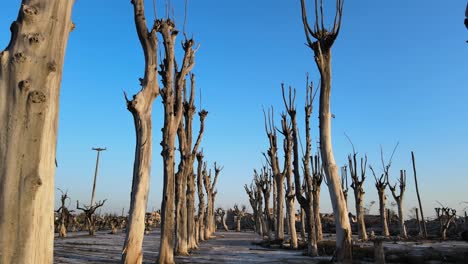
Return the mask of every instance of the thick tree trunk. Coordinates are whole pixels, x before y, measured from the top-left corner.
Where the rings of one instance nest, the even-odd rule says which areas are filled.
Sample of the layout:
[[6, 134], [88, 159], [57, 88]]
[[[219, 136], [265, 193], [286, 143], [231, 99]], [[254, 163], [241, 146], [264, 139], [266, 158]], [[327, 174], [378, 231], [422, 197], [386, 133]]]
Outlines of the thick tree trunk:
[[277, 198], [276, 202], [277, 206], [276, 214], [277, 224], [275, 232], [275, 239], [280, 241], [284, 240], [284, 212], [283, 214], [284, 206], [284, 199], [285, 195], [284, 193], [285, 191], [283, 185], [284, 180], [284, 175], [276, 179]]
[[191, 249], [195, 249], [199, 246], [197, 246], [195, 227], [195, 177], [196, 177], [193, 173], [193, 168], [192, 168], [188, 178], [187, 195], [187, 219], [188, 241], [188, 248]]
[[390, 236], [388, 226], [387, 216], [386, 203], [385, 189], [378, 189], [379, 203], [379, 208], [381, 224], [382, 232], [382, 236], [384, 236], [387, 238]]
[[[204, 236], [206, 240], [210, 239], [211, 235], [211, 229], [213, 217], [211, 210], [212, 206], [212, 198], [210, 192], [207, 191], [207, 199], [206, 214], [206, 218], [204, 230]], [[206, 185], [205, 186], [206, 188]]]
[[198, 196], [199, 200], [198, 209], [198, 223], [197, 225], [198, 229], [197, 234], [198, 232], [197, 240], [199, 241], [203, 241], [205, 240], [204, 233], [204, 211], [205, 205], [203, 189], [203, 177], [202, 173], [203, 159], [203, 153], [201, 152], [197, 154], [197, 160], [198, 164], [197, 169], [197, 178]]
[[[278, 215], [277, 210], [278, 212], [277, 200], [278, 202], [277, 195], [278, 197], [277, 192], [276, 178], [273, 174], [272, 180], [273, 178], [272, 188], [273, 186], [273, 195], [272, 199], [273, 205], [273, 216], [272, 214], [273, 220], [273, 228], [275, 232], [275, 234], [278, 226], [277, 214]], [[276, 238], [277, 240], [277, 237]]]
[[363, 199], [364, 193], [359, 191], [359, 189], [354, 189], [355, 201], [356, 213], [357, 217], [358, 233], [359, 238], [363, 240], [363, 241], [367, 241], [368, 238], [365, 223], [365, 219], [363, 207]]
[[320, 150], [324, 169], [327, 180], [332, 205], [335, 218], [336, 232], [336, 257], [337, 261], [348, 261], [352, 259], [351, 229], [345, 199], [341, 188], [341, 184], [337, 166], [334, 158], [332, 145], [331, 132], [331, 117], [330, 106], [331, 84], [331, 50], [322, 50], [322, 55], [324, 59], [319, 67], [321, 76], [320, 102], [319, 109], [320, 131]]
[[323, 238], [322, 225], [320, 211], [320, 186], [317, 186], [316, 190], [313, 193], [313, 210], [315, 223], [314, 228], [315, 228], [316, 240], [317, 242], [322, 240]]
[[[174, 148], [174, 137], [168, 133], [162, 133], [165, 134], [163, 141], [163, 165], [164, 177], [163, 198], [161, 208], [161, 216], [162, 220], [161, 227], [161, 238], [159, 256], [159, 264], [170, 264], [174, 263], [174, 256], [173, 252], [174, 248], [175, 216], [175, 186], [174, 155], [175, 157]], [[168, 130], [166, 128], [162, 130]]]
[[291, 190], [287, 198], [288, 219], [287, 219], [289, 224], [290, 248], [293, 249], [297, 249], [298, 245], [297, 235], [295, 223], [295, 204], [294, 193], [291, 188]]
[[176, 241], [175, 254], [178, 255], [185, 256], [189, 255], [188, 248], [187, 211], [187, 192], [186, 194], [187, 186], [187, 174], [185, 170], [187, 165], [185, 163], [189, 161], [182, 161], [181, 167], [181, 171], [176, 174], [177, 182], [176, 188], [178, 188], [177, 194], [176, 205], [177, 218], [176, 231]]
[[59, 95], [64, 57], [69, 34], [73, 28], [71, 17], [74, 0], [23, 0], [19, 12], [17, 20], [12, 23], [11, 28], [12, 36], [7, 48], [0, 53], [0, 203], [0, 263], [52, 263], [53, 257], [54, 216], [54, 185], [59, 99]]
[[134, 8], [134, 17], [136, 28], [145, 57], [145, 74], [142, 83], [142, 89], [135, 95], [131, 101], [126, 98], [128, 110], [133, 114], [136, 137], [135, 154], [129, 215], [126, 231], [126, 236], [122, 253], [122, 263], [141, 263], [143, 258], [142, 246], [145, 229], [145, 219], [149, 189], [152, 155], [152, 105], [159, 92], [159, 88], [157, 78], [157, 40], [155, 31], [148, 32], [144, 12], [143, 0], [132, 1]]
[[236, 232], [241, 232], [241, 217], [237, 217], [236, 220]]
[[399, 223], [400, 235], [403, 239], [405, 239], [407, 238], [407, 234], [405, 224], [404, 212], [403, 203], [401, 202], [399, 202], [397, 203], [398, 207]]
[[304, 241], [306, 241], [306, 232], [305, 228], [306, 224], [306, 216], [305, 211], [302, 207], [300, 210], [301, 224], [301, 239]]
[[223, 211], [221, 218], [223, 227], [225, 231], [229, 231], [228, 227], [226, 223], [225, 211]]

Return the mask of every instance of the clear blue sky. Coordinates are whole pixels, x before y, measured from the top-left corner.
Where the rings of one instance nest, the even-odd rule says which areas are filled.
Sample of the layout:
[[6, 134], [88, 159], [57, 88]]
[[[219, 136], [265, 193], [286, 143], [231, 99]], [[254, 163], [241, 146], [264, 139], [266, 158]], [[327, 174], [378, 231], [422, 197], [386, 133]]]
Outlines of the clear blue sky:
[[[344, 132], [351, 137], [359, 153], [368, 153], [370, 163], [379, 168], [380, 144], [388, 155], [398, 140], [400, 145], [395, 155], [391, 177], [395, 180], [400, 169], [408, 169], [407, 210], [415, 205], [411, 167], [410, 151], [415, 150], [421, 187], [427, 215], [432, 215], [437, 200], [450, 207], [461, 208], [460, 200], [468, 201], [466, 189], [468, 185], [468, 114], [466, 101], [468, 97], [468, 32], [463, 24], [466, 1], [407, 0], [385, 1], [346, 1], [341, 33], [333, 49], [333, 79], [332, 110], [336, 117], [333, 122], [335, 153], [338, 164], [344, 164], [351, 149]], [[274, 105], [277, 115], [283, 109], [280, 86], [283, 81], [298, 88], [298, 110], [303, 108], [305, 73], [309, 71], [313, 80], [319, 80], [312, 53], [306, 46], [300, 15], [300, 1], [275, 0], [193, 1], [189, 2], [187, 31], [202, 45], [196, 56], [197, 88], [203, 91], [203, 105], [209, 112], [203, 146], [208, 162], [217, 161], [225, 167], [218, 184], [217, 204], [227, 207], [237, 203], [249, 205], [242, 185], [250, 182], [253, 168], [259, 167], [262, 159], [261, 152], [266, 150], [267, 142], [263, 127], [262, 106]], [[68, 190], [72, 200], [89, 202], [96, 155], [90, 148], [100, 146], [109, 148], [102, 156], [97, 187], [97, 199], [109, 199], [103, 211], [118, 212], [129, 204], [135, 143], [133, 121], [125, 106], [122, 89], [131, 94], [139, 90], [138, 78], [142, 76], [144, 60], [134, 27], [132, 8], [129, 0], [121, 1], [112, 0], [89, 1], [77, 0], [72, 14], [77, 28], [70, 35], [62, 82], [57, 158], [56, 187]], [[149, 208], [160, 208], [162, 184], [162, 162], [159, 143], [161, 138], [162, 105], [159, 97], [154, 106], [154, 145]], [[20, 0], [3, 2], [0, 12], [0, 46], [5, 47], [10, 39], [9, 25], [16, 18]], [[369, 171], [365, 202], [378, 200]], [[182, 26], [184, 1], [178, 0], [174, 3], [177, 25]], [[323, 186], [323, 211], [330, 211], [327, 188]], [[153, 21], [152, 1], [146, 1], [147, 20]], [[312, 118], [315, 141], [317, 137], [318, 118]], [[158, 1], [158, 13], [163, 16], [164, 1]], [[325, 0], [326, 5], [335, 1]]]

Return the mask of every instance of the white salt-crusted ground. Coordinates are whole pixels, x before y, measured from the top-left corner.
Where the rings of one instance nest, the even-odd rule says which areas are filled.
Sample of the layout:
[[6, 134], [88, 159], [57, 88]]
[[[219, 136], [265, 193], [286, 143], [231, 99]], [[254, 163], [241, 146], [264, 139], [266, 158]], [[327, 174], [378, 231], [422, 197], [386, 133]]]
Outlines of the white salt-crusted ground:
[[[216, 237], [202, 243], [200, 248], [187, 257], [176, 257], [176, 263], [205, 263], [209, 264], [220, 263], [239, 263], [243, 264], [260, 263], [287, 263], [291, 264], [308, 263], [317, 263], [321, 260], [326, 260], [330, 257], [311, 258], [302, 255], [302, 250], [285, 250], [264, 248], [251, 243], [260, 241], [260, 237], [252, 232], [217, 232]], [[69, 233], [67, 238], [63, 239], [55, 238], [54, 263], [82, 264], [87, 263], [95, 264], [100, 263], [119, 263], [125, 233], [120, 232], [114, 236], [106, 232], [97, 232], [97, 236], [91, 237], [84, 232]], [[435, 241], [417, 242], [389, 242], [383, 242], [388, 262], [425, 263], [429, 261], [428, 256], [431, 256], [432, 263], [468, 263], [468, 243], [461, 241], [433, 242]], [[155, 263], [157, 258], [160, 238], [160, 231], [158, 229], [145, 236], [144, 245], [144, 263]], [[367, 248], [370, 253], [360, 262], [355, 263], [372, 263], [372, 242], [360, 243], [355, 242], [357, 247]], [[324, 239], [332, 240], [333, 236], [327, 234]]]
[[[188, 257], [176, 257], [176, 263], [290, 263], [294, 264], [299, 263], [313, 263], [310, 258], [301, 255], [301, 251], [275, 250], [271, 250], [257, 246], [252, 244], [253, 241], [259, 241], [259, 236], [251, 232], [217, 232], [216, 237], [202, 243], [199, 249], [195, 251]], [[125, 234], [121, 233], [114, 235], [109, 234], [106, 232], [97, 232], [96, 237], [91, 237], [82, 232], [77, 233], [69, 233], [68, 237], [64, 239], [55, 238], [55, 242], [54, 263], [68, 263], [72, 264], [97, 263], [119, 263], [121, 251]], [[160, 230], [156, 230], [145, 236], [144, 245], [144, 263], [155, 263], [158, 254]]]

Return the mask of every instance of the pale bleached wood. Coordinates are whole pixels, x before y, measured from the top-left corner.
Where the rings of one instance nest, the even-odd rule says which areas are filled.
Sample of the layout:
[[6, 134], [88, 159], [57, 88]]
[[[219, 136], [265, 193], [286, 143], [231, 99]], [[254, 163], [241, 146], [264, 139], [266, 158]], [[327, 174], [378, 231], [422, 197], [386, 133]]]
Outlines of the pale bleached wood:
[[54, 221], [54, 185], [59, 99], [60, 88], [65, 51], [69, 35], [74, 26], [71, 19], [73, 0], [22, 0], [17, 19], [10, 27], [12, 33], [10, 41], [5, 50], [0, 53], [0, 228], [0, 263], [52, 263], [53, 253]]

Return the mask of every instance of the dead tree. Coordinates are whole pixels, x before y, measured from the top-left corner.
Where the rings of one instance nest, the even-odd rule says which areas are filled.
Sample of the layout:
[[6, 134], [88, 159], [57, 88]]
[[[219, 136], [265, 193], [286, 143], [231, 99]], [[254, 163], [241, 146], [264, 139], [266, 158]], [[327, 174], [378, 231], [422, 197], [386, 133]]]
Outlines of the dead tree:
[[74, 27], [71, 18], [73, 0], [22, 0], [17, 19], [11, 25], [11, 38], [6, 49], [0, 52], [0, 216], [0, 248], [2, 252], [0, 256], [0, 263], [53, 263], [54, 220], [50, 213], [54, 211], [54, 185], [59, 97], [65, 51], [69, 35]]
[[252, 208], [255, 225], [254, 224], [255, 232], [256, 232], [260, 234], [262, 237], [261, 229], [262, 231], [261, 224], [261, 219], [260, 221], [261, 215], [261, 202], [262, 196], [258, 196], [257, 192], [257, 188], [253, 181], [249, 188], [245, 183], [244, 187], [247, 194], [249, 198], [249, 202]]
[[419, 207], [421, 216], [422, 230], [421, 234], [423, 238], [427, 238], [427, 231], [426, 224], [423, 211], [420, 195], [418, 186], [416, 169], [414, 152], [411, 152], [412, 158], [413, 171], [414, 175], [416, 192], [418, 200]]
[[197, 223], [197, 227], [196, 227], [198, 235], [196, 236], [197, 240], [197, 245], [199, 241], [204, 241], [205, 239], [204, 233], [205, 225], [204, 213], [205, 207], [205, 202], [203, 190], [203, 167], [206, 167], [206, 165], [203, 161], [204, 156], [202, 151], [201, 151], [196, 154], [197, 161], [197, 180], [198, 198], [199, 202], [198, 206]]
[[[284, 104], [291, 121], [292, 127], [291, 137], [293, 148], [293, 168], [295, 188], [295, 195], [301, 207], [305, 212], [306, 217], [308, 238], [307, 243], [307, 256], [318, 256], [315, 229], [315, 216], [313, 206], [313, 181], [311, 173], [310, 161], [311, 151], [310, 122], [310, 117], [312, 113], [312, 106], [314, 97], [313, 86], [307, 79], [306, 84], [305, 120], [306, 128], [306, 151], [302, 159], [303, 167], [303, 180], [304, 184], [301, 183], [299, 148], [299, 139], [297, 122], [296, 117], [295, 98], [296, 92], [289, 87], [289, 96], [287, 100], [284, 89], [284, 84], [282, 87], [282, 92]], [[302, 186], [304, 186], [304, 195], [301, 194]], [[291, 221], [291, 225], [295, 226], [295, 221]], [[282, 121], [286, 121], [284, 117]]]
[[117, 234], [118, 229], [119, 225], [119, 222], [118, 217], [112, 217], [114, 218], [110, 219], [111, 233], [112, 234]]
[[71, 212], [73, 212], [73, 210], [69, 211], [65, 203], [66, 203], [67, 199], [70, 199], [67, 193], [62, 191], [63, 190], [57, 189], [61, 191], [61, 206], [56, 212], [61, 215], [60, 216], [59, 223], [60, 221], [59, 228], [59, 237], [61, 238], [65, 238], [67, 234], [67, 228], [70, 222], [71, 218]]
[[386, 203], [386, 199], [385, 190], [388, 184], [388, 183], [385, 170], [384, 168], [384, 171], [378, 179], [374, 170], [372, 166], [369, 166], [369, 167], [373, 174], [375, 181], [375, 185], [378, 191], [379, 201], [379, 205], [380, 219], [382, 231], [382, 236], [384, 236], [387, 238], [390, 236], [388, 226], [387, 218]]
[[216, 212], [220, 218], [220, 221], [222, 225], [224, 230], [227, 231], [228, 231], [228, 227], [226, 223], [225, 217], [226, 213], [226, 211], [220, 207], [218, 208], [217, 208]]
[[313, 205], [315, 224], [316, 242], [323, 240], [322, 226], [320, 210], [320, 197], [321, 185], [324, 179], [323, 170], [320, 159], [320, 154], [315, 155], [310, 157], [311, 162], [312, 174], [312, 185], [313, 201]]
[[353, 155], [348, 155], [348, 161], [351, 178], [352, 182], [351, 187], [354, 192], [356, 213], [357, 219], [358, 228], [358, 232], [359, 238], [366, 242], [368, 240], [366, 229], [363, 203], [364, 199], [364, 194], [365, 194], [363, 185], [366, 178], [367, 156], [366, 156], [360, 160], [360, 167], [361, 169], [359, 178], [358, 174], [357, 155], [353, 147]]
[[[180, 160], [176, 177], [176, 193], [177, 197], [176, 202], [176, 210], [177, 216], [176, 235], [177, 235], [175, 251], [176, 255], [189, 255], [188, 249], [196, 247], [193, 234], [194, 226], [193, 218], [194, 214], [195, 179], [193, 171], [193, 165], [194, 159], [201, 141], [204, 130], [204, 119], [208, 113], [204, 110], [200, 111], [200, 130], [195, 144], [192, 150], [192, 123], [195, 112], [195, 74], [190, 75], [191, 86], [189, 99], [187, 99], [187, 91], [184, 92], [184, 117], [179, 125], [178, 132], [178, 139], [180, 155]], [[192, 236], [191, 244], [189, 246], [189, 237]]]
[[284, 218], [283, 216], [285, 191], [283, 185], [285, 177], [285, 174], [280, 171], [280, 169], [277, 151], [278, 151], [276, 129], [274, 122], [274, 116], [273, 109], [270, 110], [272, 111], [268, 111], [268, 118], [264, 111], [265, 125], [265, 129], [267, 136], [269, 140], [269, 148], [266, 155], [264, 154], [271, 169], [273, 174], [275, 186], [274, 191], [276, 190], [276, 202], [273, 203], [276, 204], [275, 217], [276, 218], [275, 225], [275, 240], [281, 241], [284, 240]]
[[455, 218], [456, 216], [456, 210], [452, 208], [444, 207], [440, 207], [442, 208], [435, 208], [440, 227], [440, 235], [442, 240], [446, 240], [447, 239], [447, 235], [446, 234], [448, 229]]
[[133, 116], [136, 136], [135, 153], [130, 204], [129, 217], [124, 244], [121, 257], [122, 263], [141, 263], [143, 258], [142, 246], [145, 229], [145, 215], [147, 207], [152, 157], [152, 110], [153, 102], [159, 94], [159, 89], [157, 73], [158, 52], [158, 42], [156, 29], [154, 27], [149, 30], [147, 26], [144, 10], [144, 0], [132, 0], [133, 10], [136, 29], [141, 46], [143, 50], [145, 61], [144, 76], [140, 81], [141, 89], [130, 101], [124, 92], [127, 108]]
[[241, 210], [239, 209], [237, 204], [235, 204], [234, 207], [233, 213], [236, 219], [236, 232], [241, 232], [241, 221], [244, 216], [245, 216], [246, 209], [245, 205], [244, 207], [243, 205]]
[[272, 222], [270, 211], [270, 199], [272, 183], [270, 174], [269, 171], [265, 165], [262, 169], [256, 182], [257, 186], [260, 186], [263, 196], [264, 201], [263, 220], [264, 225], [263, 228], [263, 233], [267, 235], [269, 240], [273, 239], [271, 231], [272, 230], [271, 226]]
[[[306, 11], [305, 0], [301, 0], [302, 18], [305, 33], [308, 45], [314, 52], [315, 61], [321, 75], [320, 88], [319, 117], [320, 126], [320, 150], [324, 169], [327, 180], [332, 206], [334, 210], [336, 229], [336, 245], [335, 260], [339, 262], [349, 262], [352, 258], [351, 227], [349, 221], [347, 209], [342, 189], [341, 190], [339, 174], [333, 153], [331, 131], [331, 114], [330, 110], [331, 80], [332, 73], [331, 64], [331, 49], [340, 31], [343, 7], [343, 0], [336, 0], [336, 12], [333, 27], [330, 32], [324, 27], [323, 0], [320, 0], [320, 10], [318, 0], [315, 0], [315, 23], [312, 29], [309, 24]], [[311, 37], [316, 40], [312, 41]]]
[[407, 234], [405, 225], [403, 203], [404, 195], [406, 187], [406, 171], [404, 170], [400, 170], [400, 177], [398, 181], [399, 185], [400, 192], [398, 196], [396, 190], [396, 183], [392, 186], [393, 185], [389, 184], [389, 188], [391, 191], [392, 195], [396, 202], [398, 207], [399, 228], [400, 232], [400, 237], [404, 239], [408, 238], [407, 237]]
[[223, 168], [218, 166], [215, 161], [214, 166], [215, 175], [213, 181], [210, 180], [212, 179], [211, 170], [208, 173], [205, 168], [203, 175], [204, 185], [207, 196], [206, 216], [204, 234], [205, 239], [209, 239], [214, 232], [214, 227], [215, 223], [214, 218], [214, 202], [217, 192], [215, 189], [218, 177]]
[[85, 205], [82, 207], [79, 206], [79, 201], [77, 200], [76, 210], [77, 209], [83, 211], [85, 218], [86, 227], [88, 231], [89, 235], [93, 236], [95, 235], [96, 227], [96, 223], [97, 217], [96, 219], [95, 211], [99, 208], [103, 206], [106, 201], [106, 200], [96, 202], [94, 205], [87, 206]]
[[166, 19], [156, 20], [153, 28], [162, 35], [164, 47], [164, 57], [163, 61], [160, 65], [160, 74], [162, 78], [163, 87], [160, 91], [164, 107], [164, 125], [162, 129], [162, 150], [161, 154], [163, 158], [163, 172], [164, 176], [162, 201], [161, 210], [162, 215], [160, 251], [159, 252], [159, 264], [170, 264], [174, 263], [174, 251], [175, 203], [175, 139], [179, 125], [183, 116], [183, 93], [186, 83], [186, 77], [194, 66], [195, 52], [193, 39], [185, 39], [182, 44], [184, 53], [182, 63], [179, 69], [175, 56], [175, 45], [178, 32], [172, 19], [168, 18]]
[[287, 215], [286, 213], [288, 227], [290, 238], [290, 248], [295, 249], [298, 247], [296, 227], [295, 226], [295, 191], [293, 183], [293, 166], [292, 162], [293, 154], [293, 149], [292, 126], [290, 121], [288, 121], [286, 114], [281, 114], [282, 118], [281, 123], [282, 126], [281, 133], [284, 136], [283, 145], [285, 159], [284, 160], [284, 167], [283, 174], [287, 178], [286, 187], [286, 194], [285, 192], [286, 205]]
[[[196, 180], [197, 176], [194, 172], [194, 163], [201, 141], [204, 131], [204, 125], [205, 119], [208, 114], [208, 112], [202, 109], [198, 114], [199, 116], [200, 125], [197, 139], [191, 151], [191, 155], [189, 156], [187, 168], [187, 221], [188, 243], [188, 248], [193, 249], [197, 248], [196, 226], [195, 219], [195, 204]], [[191, 116], [195, 109], [193, 104], [193, 107], [189, 107], [190, 111], [186, 110], [184, 114], [186, 129], [187, 142], [187, 146], [191, 146], [192, 142], [192, 121], [193, 117]], [[189, 103], [190, 106], [190, 100]]]

